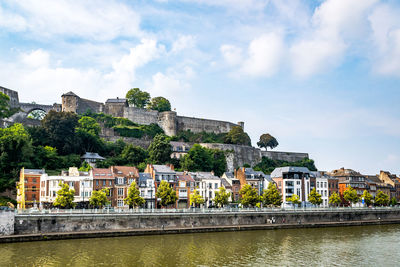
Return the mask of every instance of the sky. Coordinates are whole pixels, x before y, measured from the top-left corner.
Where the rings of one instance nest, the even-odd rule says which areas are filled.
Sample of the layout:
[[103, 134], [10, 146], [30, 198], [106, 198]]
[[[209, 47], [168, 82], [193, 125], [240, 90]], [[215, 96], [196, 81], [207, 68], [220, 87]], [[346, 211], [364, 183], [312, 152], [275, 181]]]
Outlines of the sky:
[[173, 108], [181, 115], [238, 122], [243, 121], [255, 147], [261, 133], [269, 133], [276, 137], [279, 143], [277, 151], [307, 152], [316, 163], [318, 169], [328, 171], [342, 167], [354, 169], [365, 174], [376, 174], [383, 169], [400, 175], [400, 0], [197, 0], [119, 1], [18, 0], [12, 1], [0, 0], [0, 86], [19, 91], [20, 102], [35, 102], [44, 104], [61, 103], [61, 93], [72, 91], [82, 97], [104, 102], [108, 98], [123, 97], [130, 88], [138, 87], [154, 96], [163, 96], [169, 99]]

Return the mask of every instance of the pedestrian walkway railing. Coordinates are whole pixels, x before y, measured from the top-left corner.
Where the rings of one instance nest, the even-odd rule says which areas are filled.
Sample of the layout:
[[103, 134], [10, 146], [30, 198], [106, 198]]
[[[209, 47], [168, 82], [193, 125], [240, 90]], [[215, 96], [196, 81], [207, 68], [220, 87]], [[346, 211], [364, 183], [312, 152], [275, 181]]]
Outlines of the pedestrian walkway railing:
[[342, 211], [364, 211], [381, 210], [385, 211], [390, 210], [400, 210], [400, 206], [396, 206], [392, 207], [304, 207], [266, 208], [199, 208], [177, 209], [168, 208], [156, 209], [151, 209], [135, 208], [131, 209], [125, 208], [114, 208], [92, 209], [37, 209], [15, 210], [15, 213], [24, 215], [35, 214], [155, 214], [178, 213], [186, 214], [189, 213], [244, 213], [248, 212], [257, 213], [267, 212], [276, 213], [293, 213], [316, 212], [329, 211], [333, 212]]

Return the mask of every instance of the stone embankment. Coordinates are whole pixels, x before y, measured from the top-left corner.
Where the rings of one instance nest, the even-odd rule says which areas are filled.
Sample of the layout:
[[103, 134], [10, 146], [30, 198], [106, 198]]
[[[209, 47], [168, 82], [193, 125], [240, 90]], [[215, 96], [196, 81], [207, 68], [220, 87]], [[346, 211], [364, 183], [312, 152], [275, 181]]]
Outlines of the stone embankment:
[[[0, 237], [0, 242], [12, 242], [80, 238], [134, 235], [167, 234], [228, 231], [297, 228], [345, 226], [400, 223], [400, 209], [348, 209], [350, 210], [284, 211], [269, 211], [209, 212], [201, 213], [197, 212], [165, 213], [137, 213], [87, 214], [15, 214], [14, 225], [14, 234], [7, 233]], [[0, 212], [1, 224], [5, 223], [4, 214]]]

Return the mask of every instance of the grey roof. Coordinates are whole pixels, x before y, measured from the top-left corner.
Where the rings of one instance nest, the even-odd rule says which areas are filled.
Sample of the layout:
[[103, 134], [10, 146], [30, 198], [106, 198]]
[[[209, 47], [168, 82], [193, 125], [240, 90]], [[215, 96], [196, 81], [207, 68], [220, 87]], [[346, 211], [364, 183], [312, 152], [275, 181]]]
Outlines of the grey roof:
[[103, 160], [106, 158], [104, 158], [99, 155], [98, 154], [98, 153], [91, 152], [87, 152], [82, 156], [80, 157], [83, 159], [90, 159]]
[[245, 168], [245, 174], [248, 174], [253, 175], [251, 174], [255, 175], [264, 176], [266, 175], [261, 171], [255, 171], [254, 169], [250, 168]]
[[221, 179], [219, 177], [214, 175], [213, 173], [209, 172], [189, 172], [190, 177], [191, 176], [195, 179], [213, 179], [217, 180]]
[[305, 167], [294, 167], [288, 166], [290, 167], [285, 167], [275, 168], [273, 172], [271, 174], [271, 178], [278, 178], [283, 176], [283, 173], [297, 172], [304, 173], [310, 173], [310, 171]]
[[127, 101], [127, 99], [123, 98], [114, 98], [112, 99], [107, 99], [106, 103], [126, 103]]
[[267, 182], [272, 182], [273, 181], [271, 177], [271, 175], [264, 175], [265, 180], [269, 181]]
[[153, 165], [154, 169], [156, 172], [165, 173], [175, 173], [173, 174], [177, 173], [169, 167], [170, 166], [162, 165]]
[[144, 182], [147, 180], [152, 180], [151, 174], [149, 173], [139, 173], [139, 183]]
[[232, 172], [226, 172], [224, 173], [226, 177], [231, 179], [235, 178], [234, 175], [234, 173]]
[[221, 177], [221, 182], [222, 186], [226, 187], [224, 188], [231, 187], [233, 186], [226, 180], [228, 179], [222, 178]]
[[76, 94], [71, 91], [69, 91], [69, 92], [62, 95], [63, 96], [78, 96]]
[[24, 169], [24, 174], [44, 174], [45, 172], [45, 170], [43, 169]]

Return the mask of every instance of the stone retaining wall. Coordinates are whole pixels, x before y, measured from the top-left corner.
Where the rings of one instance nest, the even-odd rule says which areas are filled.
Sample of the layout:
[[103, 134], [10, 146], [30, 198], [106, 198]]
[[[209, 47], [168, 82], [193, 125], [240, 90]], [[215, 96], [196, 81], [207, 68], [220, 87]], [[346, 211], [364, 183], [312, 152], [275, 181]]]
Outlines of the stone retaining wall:
[[13, 211], [4, 211], [0, 210], [0, 236], [3, 235], [9, 235], [14, 234], [14, 217], [15, 215]]
[[83, 232], [111, 230], [118, 231], [122, 230], [149, 229], [168, 229], [193, 228], [200, 227], [204, 228], [240, 226], [284, 224], [292, 225], [295, 224], [301, 225], [323, 223], [333, 223], [342, 224], [348, 222], [356, 222], [362, 224], [362, 222], [378, 221], [384, 223], [396, 220], [400, 220], [400, 209], [393, 209], [391, 210], [368, 210], [314, 211], [296, 212], [292, 211], [278, 212], [230, 212], [208, 213], [186, 213], [156, 214], [73, 214], [53, 215], [49, 214], [31, 215], [16, 215], [14, 229], [16, 234], [29, 234], [63, 232]]

